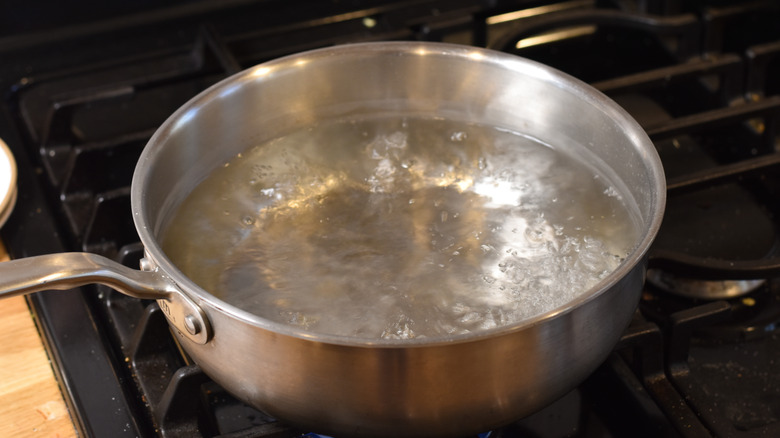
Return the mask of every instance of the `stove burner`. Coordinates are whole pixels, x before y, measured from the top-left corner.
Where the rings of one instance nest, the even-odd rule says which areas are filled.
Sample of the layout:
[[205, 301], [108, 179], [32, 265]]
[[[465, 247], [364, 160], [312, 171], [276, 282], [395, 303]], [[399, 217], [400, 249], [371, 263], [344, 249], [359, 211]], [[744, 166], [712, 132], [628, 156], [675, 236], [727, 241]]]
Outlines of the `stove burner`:
[[[723, 308], [723, 316], [710, 323], [697, 325], [690, 333], [699, 345], [738, 345], [745, 342], [751, 342], [763, 339], [770, 335], [775, 336], [780, 323], [780, 284], [775, 279], [738, 281], [700, 281], [683, 279], [683, 287], [711, 286], [719, 292], [726, 291], [730, 285], [737, 295], [716, 299], [709, 297], [696, 297], [669, 291], [657, 285], [655, 281], [666, 273], [652, 270], [648, 274], [648, 285], [643, 294], [640, 306], [642, 313], [652, 320], [665, 325], [675, 315], [696, 307], [719, 306]], [[748, 286], [750, 290], [741, 289]]]
[[739, 298], [729, 300], [731, 307], [729, 320], [704, 328], [700, 328], [697, 332], [701, 342], [713, 341], [738, 345], [744, 342], [752, 342], [769, 337], [777, 339], [778, 334], [777, 329], [780, 325], [780, 286], [776, 281], [768, 280], [758, 287], [752, 292]]
[[765, 280], [730, 280], [710, 281], [698, 279], [680, 277], [667, 272], [655, 269], [652, 269], [647, 272], [647, 280], [653, 285], [663, 291], [680, 296], [697, 299], [712, 300], [727, 299], [742, 296], [752, 292], [765, 283]]

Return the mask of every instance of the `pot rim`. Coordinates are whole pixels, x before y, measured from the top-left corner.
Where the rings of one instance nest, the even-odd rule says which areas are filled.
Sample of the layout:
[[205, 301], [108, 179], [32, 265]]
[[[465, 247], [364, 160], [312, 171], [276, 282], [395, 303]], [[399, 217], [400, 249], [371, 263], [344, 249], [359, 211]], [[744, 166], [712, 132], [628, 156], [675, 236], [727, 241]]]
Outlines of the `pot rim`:
[[[602, 295], [635, 269], [645, 269], [646, 256], [662, 222], [666, 198], [666, 184], [662, 165], [653, 143], [638, 123], [621, 107], [611, 99], [596, 89], [574, 77], [541, 63], [517, 56], [478, 47], [436, 42], [371, 42], [340, 45], [293, 54], [260, 64], [226, 78], [203, 91], [178, 108], [155, 132], [143, 150], [134, 172], [131, 190], [131, 204], [135, 226], [146, 251], [146, 256], [181, 289], [183, 293], [201, 304], [208, 303], [205, 310], [213, 309], [252, 325], [280, 334], [317, 342], [360, 347], [417, 347], [469, 342], [519, 332], [553, 319], [560, 315], [569, 313]], [[165, 146], [165, 139], [190, 118], [199, 106], [222, 94], [232, 91], [246, 81], [261, 80], [271, 71], [291, 66], [317, 58], [348, 54], [359, 54], [367, 52], [388, 52], [408, 56], [445, 56], [467, 58], [472, 61], [495, 63], [501, 67], [543, 80], [566, 90], [576, 97], [588, 102], [617, 123], [630, 141], [642, 154], [642, 158], [653, 180], [651, 206], [652, 217], [644, 218], [647, 222], [634, 249], [616, 269], [588, 290], [581, 293], [574, 299], [552, 310], [510, 325], [447, 337], [402, 339], [372, 339], [308, 332], [286, 324], [265, 319], [226, 302], [200, 287], [179, 270], [165, 254], [154, 234], [158, 225], [149, 221], [145, 188], [152, 164]]]

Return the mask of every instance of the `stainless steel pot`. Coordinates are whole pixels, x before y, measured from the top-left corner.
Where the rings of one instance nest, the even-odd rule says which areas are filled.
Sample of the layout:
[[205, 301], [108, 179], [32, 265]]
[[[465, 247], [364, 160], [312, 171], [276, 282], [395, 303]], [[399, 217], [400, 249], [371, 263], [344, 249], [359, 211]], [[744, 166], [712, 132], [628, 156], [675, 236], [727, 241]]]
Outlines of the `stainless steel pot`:
[[[2, 296], [95, 283], [106, 284], [132, 296], [157, 299], [185, 350], [208, 375], [238, 398], [302, 428], [342, 436], [449, 436], [476, 433], [506, 424], [538, 410], [575, 387], [605, 359], [632, 317], [644, 279], [647, 250], [659, 228], [665, 200], [665, 183], [660, 161], [650, 140], [634, 120], [616, 104], [592, 88], [551, 68], [509, 55], [465, 46], [408, 42], [347, 45], [308, 52], [262, 64], [227, 79], [198, 95], [169, 118], [150, 140], [137, 165], [132, 188], [132, 204], [135, 223], [146, 252], [139, 271], [128, 269], [97, 255], [77, 253], [49, 255], [0, 263], [0, 287]], [[569, 303], [534, 319], [507, 327], [435, 341], [416, 339], [382, 343], [302, 332], [255, 316], [219, 300], [184, 276], [160, 248], [159, 234], [177, 205], [206, 174], [247, 147], [320, 120], [382, 111], [458, 116], [478, 123], [512, 128], [551, 144], [576, 144], [595, 155], [621, 179], [640, 212], [643, 230], [633, 251], [616, 271]]]

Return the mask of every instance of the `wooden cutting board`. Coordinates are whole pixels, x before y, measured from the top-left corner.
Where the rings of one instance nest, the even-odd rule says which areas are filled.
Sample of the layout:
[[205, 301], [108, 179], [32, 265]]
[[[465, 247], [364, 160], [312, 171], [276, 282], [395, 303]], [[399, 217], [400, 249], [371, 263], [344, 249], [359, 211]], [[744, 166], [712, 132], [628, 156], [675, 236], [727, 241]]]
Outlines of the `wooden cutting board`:
[[[0, 437], [49, 437], [64, 438], [77, 436], [49, 361], [26, 300], [23, 296], [0, 300]], [[0, 262], [7, 260], [9, 256], [0, 242]]]

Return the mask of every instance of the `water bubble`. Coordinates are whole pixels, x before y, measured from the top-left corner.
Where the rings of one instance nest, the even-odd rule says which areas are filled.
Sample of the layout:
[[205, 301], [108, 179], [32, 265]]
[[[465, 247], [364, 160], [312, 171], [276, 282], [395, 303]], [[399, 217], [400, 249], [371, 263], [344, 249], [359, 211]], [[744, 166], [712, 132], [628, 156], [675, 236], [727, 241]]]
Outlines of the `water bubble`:
[[613, 198], [621, 199], [621, 195], [620, 194], [613, 186], [610, 186], [605, 189], [603, 193], [607, 196]]
[[455, 131], [457, 132], [453, 132], [450, 138], [453, 141], [457, 142], [461, 142], [467, 139], [468, 137], [467, 133], [462, 131]]
[[481, 320], [481, 316], [479, 313], [475, 312], [468, 312], [459, 319], [460, 322], [465, 324], [469, 324], [477, 322]]

